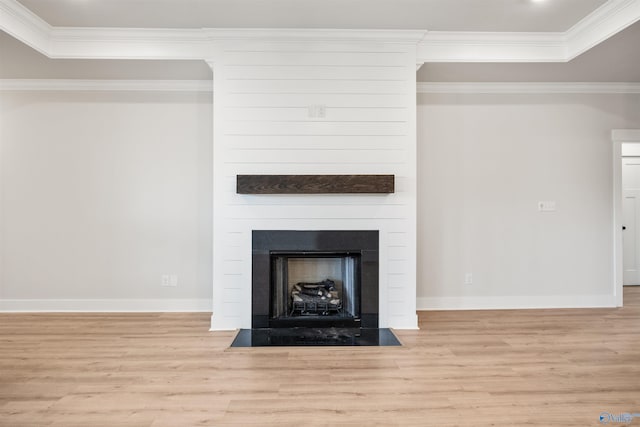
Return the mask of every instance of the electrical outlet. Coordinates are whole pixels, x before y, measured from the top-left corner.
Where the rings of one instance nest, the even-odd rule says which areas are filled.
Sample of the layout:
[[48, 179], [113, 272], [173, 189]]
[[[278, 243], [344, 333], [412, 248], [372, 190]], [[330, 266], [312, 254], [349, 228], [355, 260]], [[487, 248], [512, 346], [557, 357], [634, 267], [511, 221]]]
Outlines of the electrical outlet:
[[464, 284], [467, 285], [471, 285], [473, 281], [472, 273], [466, 273], [464, 279]]
[[170, 277], [169, 286], [173, 287], [177, 287], [178, 285], [178, 275], [172, 274]]
[[170, 286], [170, 276], [165, 274], [161, 276], [161, 286]]

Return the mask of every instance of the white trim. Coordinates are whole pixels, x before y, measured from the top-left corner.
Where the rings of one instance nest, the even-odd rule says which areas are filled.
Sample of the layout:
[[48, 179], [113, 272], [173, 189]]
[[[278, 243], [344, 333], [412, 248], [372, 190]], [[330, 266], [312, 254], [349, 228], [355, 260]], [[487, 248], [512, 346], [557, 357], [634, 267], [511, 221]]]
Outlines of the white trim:
[[212, 303], [211, 299], [145, 299], [0, 299], [0, 312], [211, 312]]
[[548, 309], [573, 308], [617, 307], [616, 298], [612, 295], [559, 295], [555, 296], [522, 296], [468, 297], [421, 297], [417, 298], [417, 310], [488, 310], [519, 309]]
[[[640, 93], [640, 83], [518, 83], [496, 82], [479, 83], [469, 82], [418, 82], [417, 87], [417, 93], [430, 94], [430, 93], [451, 94], [636, 94]], [[96, 80], [74, 79], [0, 79], [0, 91], [145, 91], [168, 92], [194, 92], [213, 93], [213, 82], [209, 80]], [[630, 141], [638, 141], [637, 137]]]
[[5, 79], [0, 81], [0, 91], [145, 91], [168, 92], [201, 92], [212, 93], [213, 89], [213, 82], [210, 80], [93, 80], [71, 79]]
[[576, 24], [565, 33], [567, 52], [566, 61], [570, 60], [626, 28], [640, 19], [640, 0], [610, 0], [599, 8]]
[[564, 62], [567, 56], [566, 39], [564, 33], [544, 32], [535, 33], [525, 32], [466, 32], [434, 31], [428, 33], [423, 41], [418, 45], [417, 56], [419, 62]]
[[640, 83], [598, 83], [586, 82], [582, 83], [560, 82], [537, 83], [535, 82], [516, 82], [512, 83], [506, 82], [423, 82], [417, 84], [418, 93], [443, 93], [466, 94], [552, 94], [556, 93], [563, 94], [571, 93], [592, 94], [617, 94], [640, 93]]
[[46, 55], [50, 52], [50, 42], [52, 27], [47, 23], [17, 1], [15, 0], [0, 0], [0, 29], [34, 49]]
[[202, 59], [209, 55], [211, 42], [206, 32], [201, 29], [108, 28], [90, 28], [56, 27], [51, 30], [51, 47], [47, 55], [52, 58], [114, 59], [144, 59], [177, 60], [195, 60]]
[[640, 139], [630, 142], [622, 142], [621, 153], [621, 158], [634, 158], [634, 160], [640, 159]]
[[622, 228], [623, 224], [622, 191], [622, 167], [621, 162], [622, 146], [622, 142], [612, 138], [613, 144], [612, 165], [613, 177], [612, 181], [613, 205], [613, 228], [612, 233], [613, 237], [612, 242], [613, 246], [612, 251], [613, 275], [612, 280], [613, 293], [616, 299], [617, 306], [623, 306], [623, 283], [624, 279], [623, 254], [623, 245]]
[[232, 317], [216, 316], [214, 312], [211, 317], [210, 331], [231, 331], [239, 329], [237, 325], [242, 322], [237, 319]]
[[622, 167], [621, 162], [623, 142], [640, 142], [640, 130], [634, 129], [617, 129], [612, 131], [611, 136], [613, 144], [612, 164], [613, 176], [613, 239], [613, 290], [618, 307], [623, 305], [623, 247], [622, 228], [623, 224], [622, 211]]
[[415, 316], [407, 315], [402, 316], [403, 319], [392, 319], [393, 325], [393, 330], [420, 330], [419, 323], [419, 319], [417, 313], [418, 309], [417, 308]]
[[381, 42], [410, 43], [415, 44], [420, 42], [428, 35], [426, 30], [354, 29], [302, 29], [268, 28], [209, 28], [203, 30], [209, 40], [257, 40], [274, 42], [281, 41], [313, 40], [317, 41], [352, 42]]

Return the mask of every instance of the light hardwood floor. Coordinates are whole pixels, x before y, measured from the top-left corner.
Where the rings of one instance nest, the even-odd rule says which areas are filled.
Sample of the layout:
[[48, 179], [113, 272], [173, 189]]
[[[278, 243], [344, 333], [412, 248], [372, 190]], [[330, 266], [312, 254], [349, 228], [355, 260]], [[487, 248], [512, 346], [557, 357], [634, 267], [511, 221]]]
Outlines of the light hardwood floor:
[[[210, 333], [207, 314], [0, 314], [0, 426], [262, 426], [336, 425], [495, 426], [598, 426], [600, 413], [640, 413], [640, 288], [625, 288], [625, 308], [611, 309], [420, 312], [420, 331], [396, 331], [403, 347], [361, 348], [229, 348], [234, 333]], [[629, 425], [640, 425], [639, 417]], [[610, 426], [628, 424], [609, 422]]]

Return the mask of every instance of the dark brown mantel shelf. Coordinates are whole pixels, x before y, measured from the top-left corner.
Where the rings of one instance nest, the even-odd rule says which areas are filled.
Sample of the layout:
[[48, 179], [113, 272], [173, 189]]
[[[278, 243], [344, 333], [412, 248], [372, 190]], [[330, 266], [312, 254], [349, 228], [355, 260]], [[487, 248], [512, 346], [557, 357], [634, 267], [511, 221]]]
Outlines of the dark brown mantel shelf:
[[237, 186], [236, 193], [241, 194], [337, 194], [360, 193], [385, 194], [394, 193], [394, 175], [237, 175]]

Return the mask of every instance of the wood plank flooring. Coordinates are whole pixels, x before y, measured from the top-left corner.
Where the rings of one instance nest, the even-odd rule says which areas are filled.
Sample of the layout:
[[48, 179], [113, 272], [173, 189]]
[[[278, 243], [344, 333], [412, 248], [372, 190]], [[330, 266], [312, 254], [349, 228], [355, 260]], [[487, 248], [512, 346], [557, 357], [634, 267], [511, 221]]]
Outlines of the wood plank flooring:
[[[403, 347], [352, 348], [229, 348], [234, 332], [208, 332], [209, 318], [207, 314], [0, 314], [0, 426], [298, 426], [302, 425], [351, 426], [598, 426], [600, 413], [640, 413], [640, 288], [625, 288], [625, 308], [611, 309], [420, 312], [420, 331], [396, 331]], [[640, 425], [640, 416], [628, 424], [612, 422], [608, 425]]]

